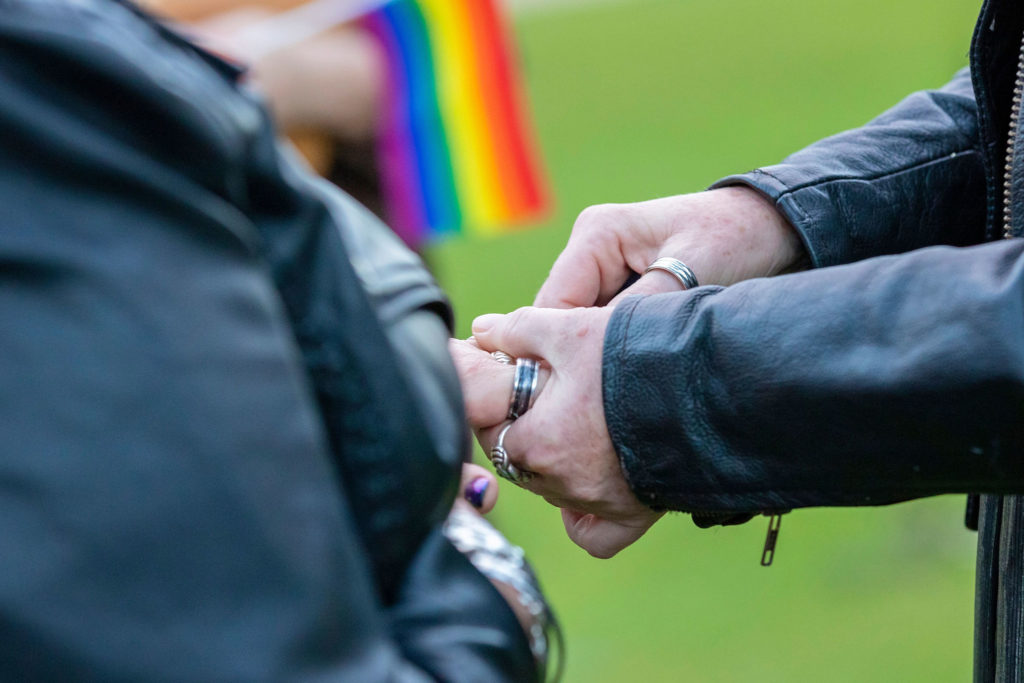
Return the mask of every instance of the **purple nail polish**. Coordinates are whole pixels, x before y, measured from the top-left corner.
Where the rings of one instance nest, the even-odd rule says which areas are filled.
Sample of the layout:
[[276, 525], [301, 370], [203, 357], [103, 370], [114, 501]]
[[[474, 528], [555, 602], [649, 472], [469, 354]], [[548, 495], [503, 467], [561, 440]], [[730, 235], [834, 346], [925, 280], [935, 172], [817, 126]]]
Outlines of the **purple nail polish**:
[[486, 477], [478, 477], [470, 482], [464, 489], [464, 497], [473, 507], [478, 509], [482, 508], [486, 492], [489, 486], [490, 482]]

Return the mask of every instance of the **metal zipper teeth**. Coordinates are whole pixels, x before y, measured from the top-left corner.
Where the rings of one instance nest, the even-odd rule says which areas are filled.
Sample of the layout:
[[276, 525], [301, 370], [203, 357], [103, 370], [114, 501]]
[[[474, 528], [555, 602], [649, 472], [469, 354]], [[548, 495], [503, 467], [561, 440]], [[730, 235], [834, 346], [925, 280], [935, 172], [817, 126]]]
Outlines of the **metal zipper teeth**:
[[1019, 125], [1022, 94], [1024, 90], [1024, 38], [1023, 36], [1019, 54], [1012, 99], [1010, 120], [1005, 160], [1003, 190], [1003, 238], [1012, 238], [1012, 171], [1015, 152], [1015, 144]]

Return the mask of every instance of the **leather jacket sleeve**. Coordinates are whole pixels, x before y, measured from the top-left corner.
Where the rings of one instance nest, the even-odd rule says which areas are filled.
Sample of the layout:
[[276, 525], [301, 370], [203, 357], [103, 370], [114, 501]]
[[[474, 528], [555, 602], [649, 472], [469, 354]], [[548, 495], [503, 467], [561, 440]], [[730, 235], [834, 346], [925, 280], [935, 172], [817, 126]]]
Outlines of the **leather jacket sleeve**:
[[881, 504], [948, 492], [1010, 492], [1024, 488], [1024, 292], [1024, 240], [1017, 239], [968, 248], [936, 247], [775, 278], [751, 280], [725, 289], [714, 287], [626, 300], [615, 310], [606, 333], [603, 372], [604, 402], [608, 426], [632, 489], [647, 504], [692, 512], [742, 513], [782, 511], [804, 506]]
[[984, 177], [975, 102], [969, 70], [965, 67], [942, 89], [915, 93], [865, 126], [826, 138], [788, 157], [779, 164], [722, 179], [712, 187], [740, 184], [751, 186], [770, 198], [801, 234], [813, 267], [829, 266], [940, 244], [964, 246], [978, 242], [986, 216]]
[[[273, 148], [272, 133], [258, 106], [235, 86], [230, 67], [184, 45], [127, 4], [109, 0], [7, 0], [0, 15], [0, 369], [0, 620], [4, 624], [0, 656], [4, 672], [21, 679], [54, 681], [531, 680], [535, 672], [526, 637], [501, 595], [433, 527], [408, 557], [394, 596], [384, 599], [355, 517], [368, 512], [355, 504], [335, 458], [353, 455], [332, 447], [289, 307], [306, 280], [285, 281], [269, 251], [273, 233], [304, 239], [332, 228], [324, 202], [279, 176], [259, 157]], [[347, 325], [364, 335], [377, 323], [353, 318]], [[439, 507], [450, 502], [451, 484], [435, 497]], [[311, 307], [331, 305], [313, 296]]]

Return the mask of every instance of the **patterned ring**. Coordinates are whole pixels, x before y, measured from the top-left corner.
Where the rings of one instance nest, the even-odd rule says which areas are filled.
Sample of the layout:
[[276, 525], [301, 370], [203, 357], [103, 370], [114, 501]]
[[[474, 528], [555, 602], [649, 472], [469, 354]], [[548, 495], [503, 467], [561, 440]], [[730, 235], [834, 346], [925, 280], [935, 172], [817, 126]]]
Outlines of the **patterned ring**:
[[493, 351], [490, 355], [498, 362], [504, 365], [511, 365], [513, 362], [513, 358], [508, 354], [503, 351]]
[[506, 434], [512, 425], [512, 422], [508, 422], [499, 433], [497, 441], [490, 451], [490, 460], [495, 469], [496, 473], [501, 477], [520, 485], [531, 480], [533, 476], [533, 473], [519, 468], [511, 463], [503, 442]]

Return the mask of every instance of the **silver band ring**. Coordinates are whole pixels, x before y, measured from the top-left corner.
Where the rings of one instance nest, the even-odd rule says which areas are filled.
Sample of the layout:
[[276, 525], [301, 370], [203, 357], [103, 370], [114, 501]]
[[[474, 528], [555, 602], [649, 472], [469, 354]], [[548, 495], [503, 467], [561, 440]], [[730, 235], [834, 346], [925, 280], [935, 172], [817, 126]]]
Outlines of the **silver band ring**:
[[662, 270], [672, 275], [678, 279], [684, 290], [695, 288], [699, 286], [698, 281], [692, 270], [681, 261], [672, 257], [660, 257], [650, 264], [643, 273], [646, 274], [653, 270]]
[[491, 356], [498, 362], [504, 365], [509, 365], [513, 363], [513, 359], [510, 355], [503, 351], [498, 350], [490, 353]]
[[517, 484], [522, 484], [532, 480], [533, 473], [518, 468], [510, 462], [507, 451], [504, 446], [504, 439], [506, 434], [511, 427], [513, 423], [509, 422], [500, 431], [495, 445], [491, 448], [490, 455], [491, 462], [494, 467], [497, 474], [502, 477]]
[[525, 358], [516, 359], [512, 390], [508, 412], [507, 419], [514, 420], [526, 413], [532, 404], [534, 393], [536, 389], [539, 373], [539, 364], [536, 360]]

